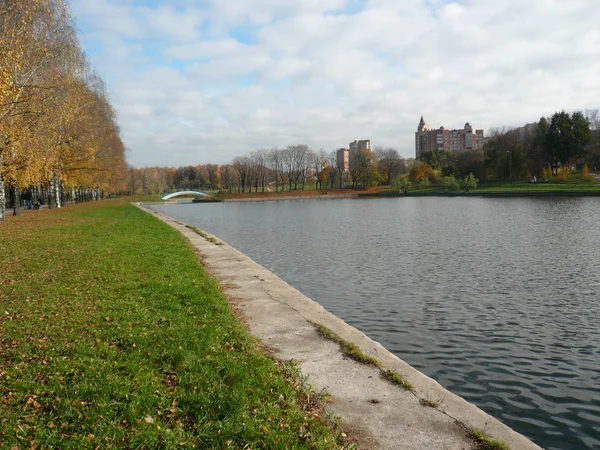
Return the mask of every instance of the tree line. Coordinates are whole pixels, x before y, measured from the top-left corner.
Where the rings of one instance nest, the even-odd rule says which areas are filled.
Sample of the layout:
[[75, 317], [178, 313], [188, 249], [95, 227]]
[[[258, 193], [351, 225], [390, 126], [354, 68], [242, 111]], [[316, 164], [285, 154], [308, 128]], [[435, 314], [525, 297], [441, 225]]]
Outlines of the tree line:
[[0, 0], [0, 221], [4, 218], [6, 203], [18, 204], [20, 192], [33, 190], [41, 200], [59, 207], [64, 199], [81, 200], [102, 196], [105, 190], [123, 190], [127, 171], [125, 151], [114, 111], [108, 98], [103, 80], [94, 72], [80, 46], [68, 3], [62, 0]]
[[475, 188], [479, 180], [520, 179], [557, 172], [567, 166], [588, 164], [591, 169], [600, 169], [600, 114], [597, 109], [584, 112], [557, 112], [548, 118], [542, 117], [539, 122], [512, 129], [492, 129], [482, 149], [459, 152], [436, 149], [423, 153], [418, 160], [402, 158], [396, 149], [377, 147], [374, 151], [364, 150], [350, 152], [347, 168], [337, 156], [337, 150], [327, 152], [323, 150], [315, 151], [303, 144], [291, 145], [284, 148], [258, 149], [234, 158], [230, 164], [221, 165], [211, 164], [173, 168], [163, 167], [129, 168], [127, 192], [131, 194], [156, 194], [186, 189], [223, 190], [230, 192], [277, 192], [303, 190], [308, 186], [315, 189], [332, 189], [366, 187], [377, 185], [395, 186], [404, 191], [416, 185], [424, 186], [434, 182], [449, 190]]
[[557, 112], [548, 118], [543, 117], [537, 122], [513, 129], [492, 129], [482, 149], [457, 153], [436, 149], [424, 153], [420, 156], [421, 164], [411, 171], [410, 178], [414, 181], [448, 178], [463, 179], [471, 174], [481, 180], [512, 179], [525, 179], [533, 177], [548, 176], [573, 167], [588, 167], [594, 170], [600, 170], [600, 112], [596, 109], [569, 113], [564, 111]]
[[366, 149], [350, 153], [347, 167], [343, 165], [343, 160], [337, 157], [337, 150], [327, 152], [323, 150], [315, 151], [303, 143], [282, 148], [262, 149], [254, 150], [245, 155], [234, 158], [230, 164], [219, 165], [211, 164], [175, 168], [161, 167], [133, 168], [129, 169], [128, 194], [156, 194], [187, 189], [223, 190], [231, 193], [258, 192], [280, 192], [307, 189], [333, 189], [367, 187], [379, 184], [392, 185], [401, 175], [406, 173], [411, 163], [400, 156], [396, 149], [378, 147], [372, 152]]

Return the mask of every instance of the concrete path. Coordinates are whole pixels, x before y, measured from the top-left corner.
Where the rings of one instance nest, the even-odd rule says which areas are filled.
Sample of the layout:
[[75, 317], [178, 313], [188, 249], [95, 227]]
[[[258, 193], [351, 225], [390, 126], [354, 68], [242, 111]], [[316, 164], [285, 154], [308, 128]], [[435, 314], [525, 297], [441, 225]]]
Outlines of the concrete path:
[[600, 183], [600, 173], [589, 173], [590, 178], [591, 177]]
[[[243, 254], [226, 244], [218, 245], [168, 217], [139, 206], [182, 233], [198, 251], [207, 271], [219, 281], [233, 308], [247, 325], [249, 330], [279, 360], [293, 360], [315, 391], [325, 390], [331, 397], [326, 409], [341, 418], [344, 428], [357, 438], [360, 449], [400, 449], [455, 450], [476, 448], [467, 436], [467, 430], [483, 431], [492, 438], [502, 441], [513, 450], [541, 449], [538, 446], [463, 399], [446, 390], [433, 380], [419, 372], [356, 329], [350, 326]], [[357, 345], [364, 353], [377, 359], [383, 368], [393, 370], [414, 386], [414, 392], [406, 391], [382, 378], [379, 369], [359, 363], [343, 356], [338, 345], [318, 334], [312, 323], [322, 324], [344, 339]], [[421, 405], [420, 398], [437, 403], [437, 409]]]
[[265, 196], [249, 197], [240, 197], [225, 199], [223, 199], [223, 202], [254, 202], [277, 201], [307, 200], [329, 200], [347, 198], [358, 198], [358, 194], [354, 193], [348, 194], [307, 195], [294, 196], [294, 195]]

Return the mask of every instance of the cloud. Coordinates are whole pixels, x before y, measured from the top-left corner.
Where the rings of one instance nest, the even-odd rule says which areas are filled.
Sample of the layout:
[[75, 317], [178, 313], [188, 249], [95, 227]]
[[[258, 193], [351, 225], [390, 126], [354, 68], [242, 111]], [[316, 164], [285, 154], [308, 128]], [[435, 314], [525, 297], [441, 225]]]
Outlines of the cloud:
[[130, 0], [80, 0], [72, 5], [95, 67], [105, 79], [117, 112], [131, 163], [136, 166], [225, 163], [256, 148], [268, 148], [303, 142], [315, 149], [333, 150], [355, 139], [370, 138], [375, 145], [394, 146], [405, 156], [414, 156], [414, 130], [422, 113], [433, 126], [461, 127], [468, 121], [478, 128], [517, 126], [558, 110], [594, 108], [600, 95], [599, 74], [600, 11], [591, 0], [537, 0], [529, 3], [516, 0], [411, 1], [387, 0], [257, 0], [244, 2], [185, 0], [143, 2]]

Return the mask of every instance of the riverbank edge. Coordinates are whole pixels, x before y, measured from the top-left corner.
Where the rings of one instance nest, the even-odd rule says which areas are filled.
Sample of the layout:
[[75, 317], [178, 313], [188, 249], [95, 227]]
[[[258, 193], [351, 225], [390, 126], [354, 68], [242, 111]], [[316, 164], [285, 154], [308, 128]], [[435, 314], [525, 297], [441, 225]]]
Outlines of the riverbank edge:
[[360, 199], [379, 198], [434, 197], [468, 197], [491, 198], [509, 198], [532, 197], [600, 197], [600, 191], [528, 191], [506, 192], [451, 192], [447, 193], [437, 192], [410, 192], [401, 194], [388, 191], [389, 192], [369, 193], [358, 193], [318, 195], [308, 195], [296, 196], [286, 195], [266, 197], [257, 196], [255, 197], [251, 194], [246, 198], [231, 198], [195, 201], [187, 199], [183, 200], [153, 201], [143, 202], [143, 205], [180, 204], [224, 203], [247, 202], [295, 201], [308, 200]]
[[391, 192], [379, 193], [364, 193], [355, 195], [360, 198], [393, 197], [478, 197], [495, 198], [518, 197], [600, 197], [600, 191], [520, 191], [510, 192], [450, 192], [446, 193], [436, 192], [411, 192], [400, 194]]
[[[339, 416], [344, 424], [357, 434], [360, 448], [426, 448], [430, 449], [463, 448], [475, 448], [471, 439], [467, 437], [467, 430], [482, 431], [493, 439], [503, 442], [514, 450], [541, 449], [536, 444], [462, 398], [452, 393], [390, 352], [381, 345], [328, 311], [252, 260], [247, 256], [208, 233], [199, 234], [184, 224], [166, 215], [146, 208], [147, 203], [135, 203], [139, 208], [151, 214], [177, 230], [192, 243], [208, 273], [218, 280], [232, 307], [255, 337], [279, 360], [294, 360], [302, 373], [317, 391], [325, 390], [332, 398], [326, 409]], [[376, 359], [381, 364], [381, 370], [392, 370], [415, 387], [412, 392], [403, 390], [382, 378], [379, 369], [361, 364], [343, 356], [338, 346], [317, 333], [314, 323], [325, 326], [343, 339], [354, 344], [364, 353]], [[437, 404], [435, 408], [425, 407], [421, 399]]]

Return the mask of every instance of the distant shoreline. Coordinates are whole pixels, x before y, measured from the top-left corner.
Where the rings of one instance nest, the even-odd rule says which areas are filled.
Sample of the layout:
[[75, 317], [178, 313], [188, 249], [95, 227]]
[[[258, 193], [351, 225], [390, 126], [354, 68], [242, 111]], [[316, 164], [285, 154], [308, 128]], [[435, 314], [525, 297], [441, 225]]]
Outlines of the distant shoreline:
[[167, 201], [141, 201], [140, 204], [145, 205], [178, 204], [186, 204], [251, 202], [256, 203], [261, 202], [284, 201], [319, 200], [356, 199], [385, 198], [432, 197], [470, 197], [493, 198], [558, 197], [600, 197], [600, 191], [585, 191], [526, 191], [504, 192], [450, 192], [446, 193], [442, 192], [410, 192], [400, 194], [392, 191], [371, 193], [361, 192], [356, 192], [344, 194], [285, 195], [277, 195], [265, 196], [249, 194], [243, 197], [221, 198], [217, 198], [206, 200], [193, 201], [193, 199], [185, 198]]
[[478, 192], [449, 192], [445, 193], [441, 192], [410, 192], [401, 194], [395, 193], [367, 193], [357, 194], [357, 197], [600, 197], [600, 191], [583, 191], [558, 190], [556, 191], [534, 191]]

